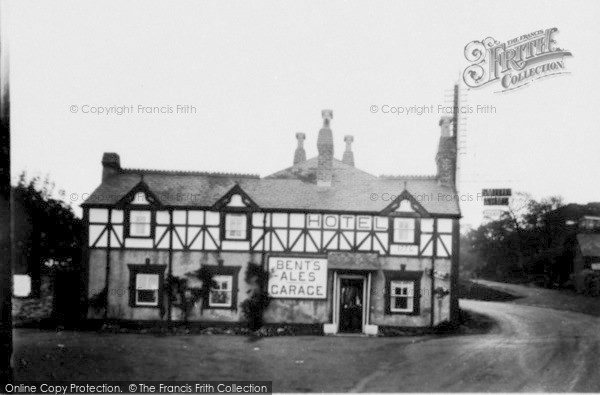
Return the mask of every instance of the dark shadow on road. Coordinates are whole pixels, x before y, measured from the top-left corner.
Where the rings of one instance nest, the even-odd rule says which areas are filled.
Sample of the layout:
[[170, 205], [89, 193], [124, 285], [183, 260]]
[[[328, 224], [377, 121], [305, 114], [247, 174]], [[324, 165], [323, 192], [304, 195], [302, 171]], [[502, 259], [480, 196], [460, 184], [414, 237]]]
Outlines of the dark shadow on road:
[[459, 298], [464, 299], [478, 300], [496, 302], [507, 302], [522, 298], [522, 296], [492, 288], [470, 281], [462, 280], [459, 284]]

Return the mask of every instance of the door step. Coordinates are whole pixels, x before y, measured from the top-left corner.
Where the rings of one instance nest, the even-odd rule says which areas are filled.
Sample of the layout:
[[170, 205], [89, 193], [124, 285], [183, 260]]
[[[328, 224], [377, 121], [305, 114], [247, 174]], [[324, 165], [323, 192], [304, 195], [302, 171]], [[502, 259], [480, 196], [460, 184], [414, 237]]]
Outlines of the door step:
[[333, 335], [340, 337], [367, 337], [370, 336], [364, 333], [348, 333], [340, 332]]

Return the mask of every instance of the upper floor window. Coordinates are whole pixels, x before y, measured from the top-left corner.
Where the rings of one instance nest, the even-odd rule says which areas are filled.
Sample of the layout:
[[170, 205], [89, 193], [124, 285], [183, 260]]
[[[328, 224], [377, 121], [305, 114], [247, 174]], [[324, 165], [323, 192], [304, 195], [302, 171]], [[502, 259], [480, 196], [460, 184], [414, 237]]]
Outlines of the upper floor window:
[[394, 218], [393, 235], [393, 242], [400, 243], [415, 243], [415, 218]]
[[134, 237], [151, 237], [151, 211], [131, 210], [129, 214], [129, 236]]
[[247, 240], [247, 214], [227, 213], [225, 217], [225, 239], [236, 240]]

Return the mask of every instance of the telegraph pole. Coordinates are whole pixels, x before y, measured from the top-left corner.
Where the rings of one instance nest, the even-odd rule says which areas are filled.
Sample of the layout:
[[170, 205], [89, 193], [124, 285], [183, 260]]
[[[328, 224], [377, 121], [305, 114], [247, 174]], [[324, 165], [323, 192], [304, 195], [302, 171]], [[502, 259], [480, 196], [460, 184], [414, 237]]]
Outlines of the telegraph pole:
[[12, 305], [11, 301], [12, 295], [11, 246], [11, 223], [10, 200], [11, 189], [10, 183], [10, 110], [8, 71], [8, 58], [6, 34], [6, 13], [8, 6], [8, 0], [0, 0], [0, 7], [0, 136], [1, 140], [0, 169], [0, 299], [0, 312], [2, 319], [0, 323], [0, 384], [12, 382]]

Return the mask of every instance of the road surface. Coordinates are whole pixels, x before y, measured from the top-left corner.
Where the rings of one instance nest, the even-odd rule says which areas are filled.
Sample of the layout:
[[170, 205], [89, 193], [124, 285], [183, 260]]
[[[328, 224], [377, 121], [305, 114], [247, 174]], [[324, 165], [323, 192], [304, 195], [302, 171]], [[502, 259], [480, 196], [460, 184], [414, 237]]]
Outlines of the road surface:
[[600, 318], [584, 314], [518, 304], [461, 300], [461, 307], [492, 316], [499, 324], [491, 333], [477, 335], [369, 338], [359, 337], [303, 336], [262, 338], [256, 341], [240, 336], [159, 336], [148, 334], [131, 334], [19, 329], [15, 331], [15, 377], [20, 380], [272, 380], [274, 392], [521, 392], [573, 392], [600, 391]]
[[390, 361], [381, 365], [372, 373], [360, 381], [353, 390], [374, 392], [387, 391], [410, 391], [457, 392], [467, 391], [488, 392], [581, 392], [600, 392], [600, 318], [578, 313], [515, 304], [461, 300], [461, 307], [467, 309], [492, 316], [500, 326], [491, 333], [482, 335], [440, 338], [406, 346], [396, 350], [390, 350]]

